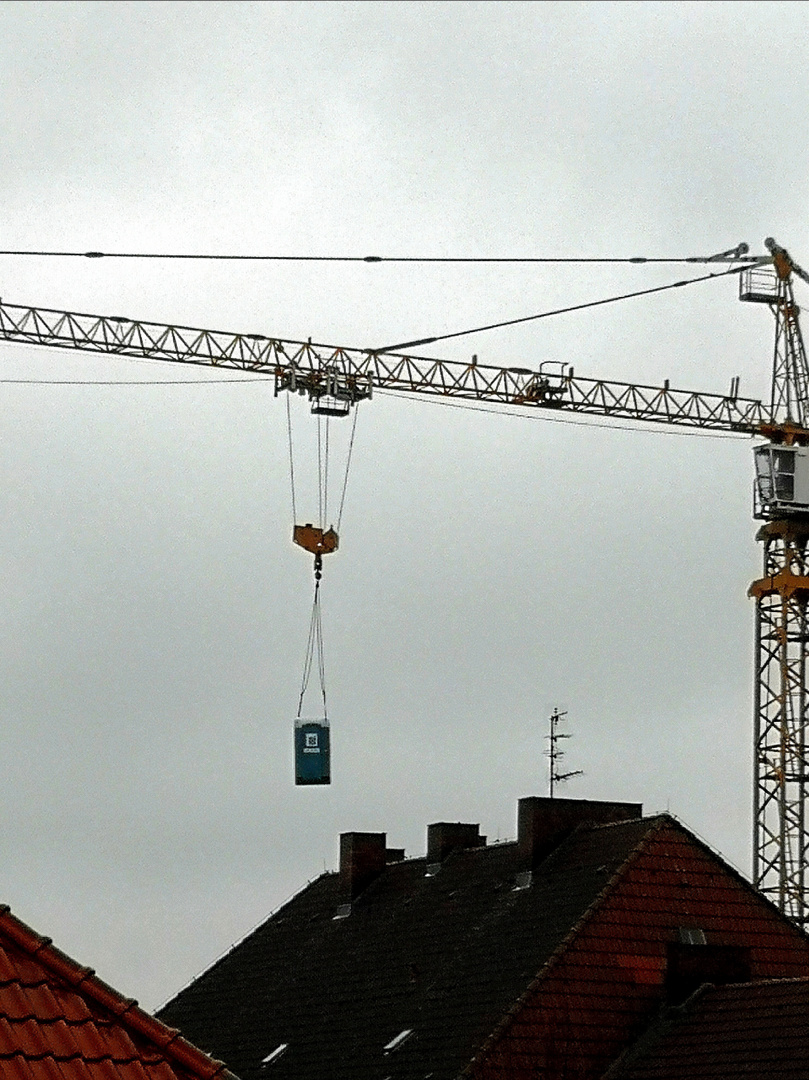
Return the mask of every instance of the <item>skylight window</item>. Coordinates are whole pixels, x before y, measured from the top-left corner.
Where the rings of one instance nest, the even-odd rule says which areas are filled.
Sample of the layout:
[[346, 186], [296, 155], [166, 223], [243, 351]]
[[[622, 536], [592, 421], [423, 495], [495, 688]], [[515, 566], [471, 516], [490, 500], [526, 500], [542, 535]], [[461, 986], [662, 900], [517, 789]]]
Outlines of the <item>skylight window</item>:
[[413, 1029], [404, 1029], [387, 1044], [383, 1048], [383, 1054], [389, 1054], [398, 1050], [407, 1039], [411, 1037], [413, 1033]]
[[266, 1065], [270, 1064], [276, 1060], [288, 1049], [288, 1043], [282, 1043], [278, 1046], [265, 1057], [262, 1060], [261, 1064]]

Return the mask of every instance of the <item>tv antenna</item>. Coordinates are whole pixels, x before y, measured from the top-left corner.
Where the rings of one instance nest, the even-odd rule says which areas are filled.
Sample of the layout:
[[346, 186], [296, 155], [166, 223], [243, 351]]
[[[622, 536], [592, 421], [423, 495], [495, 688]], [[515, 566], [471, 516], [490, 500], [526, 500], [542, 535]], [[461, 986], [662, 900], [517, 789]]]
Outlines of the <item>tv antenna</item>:
[[567, 718], [567, 712], [554, 708], [549, 720], [550, 732], [547, 737], [550, 746], [545, 755], [549, 758], [549, 795], [553, 800], [555, 792], [555, 786], [576, 776], [583, 775], [583, 770], [576, 770], [565, 772], [560, 772], [560, 762], [566, 753], [559, 747], [560, 740], [572, 738], [571, 734], [559, 731], [559, 724]]

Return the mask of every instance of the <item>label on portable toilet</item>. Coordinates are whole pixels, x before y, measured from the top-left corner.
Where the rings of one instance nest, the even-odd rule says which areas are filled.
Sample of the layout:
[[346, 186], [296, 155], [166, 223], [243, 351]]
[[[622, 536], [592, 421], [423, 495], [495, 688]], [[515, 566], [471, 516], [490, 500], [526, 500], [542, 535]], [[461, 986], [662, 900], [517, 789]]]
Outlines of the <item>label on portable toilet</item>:
[[329, 722], [326, 718], [314, 720], [297, 718], [295, 722], [295, 785], [330, 784], [330, 757]]

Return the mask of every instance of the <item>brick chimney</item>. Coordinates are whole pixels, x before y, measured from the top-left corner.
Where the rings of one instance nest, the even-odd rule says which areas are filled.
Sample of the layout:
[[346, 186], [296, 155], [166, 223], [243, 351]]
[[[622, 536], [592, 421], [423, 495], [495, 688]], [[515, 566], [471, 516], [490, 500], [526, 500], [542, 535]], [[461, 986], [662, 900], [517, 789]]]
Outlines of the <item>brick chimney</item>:
[[584, 824], [598, 824], [639, 819], [642, 815], [642, 804], [541, 797], [529, 797], [518, 800], [518, 885], [530, 885], [531, 874], [547, 855], [578, 826]]
[[453, 851], [484, 846], [487, 840], [486, 836], [480, 836], [480, 824], [439, 822], [428, 825], [427, 834], [427, 864], [428, 872], [435, 872], [440, 865]]
[[386, 865], [386, 833], [347, 832], [340, 835], [339, 895], [340, 913], [347, 915], [351, 905], [372, 881], [382, 874]]

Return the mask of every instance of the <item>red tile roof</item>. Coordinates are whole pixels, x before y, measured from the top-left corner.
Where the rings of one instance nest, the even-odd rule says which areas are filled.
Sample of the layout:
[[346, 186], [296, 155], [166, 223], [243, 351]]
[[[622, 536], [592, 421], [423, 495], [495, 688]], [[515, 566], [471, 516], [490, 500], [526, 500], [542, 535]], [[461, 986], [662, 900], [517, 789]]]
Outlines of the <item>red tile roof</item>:
[[666, 1010], [659, 1021], [620, 1062], [607, 1073], [609, 1080], [738, 1080], [744, 1078], [777, 1077], [781, 1080], [804, 1080], [809, 1073], [809, 979], [787, 979], [718, 987], [706, 986], [681, 1007]]
[[[247, 1080], [451, 1080], [523, 1080], [540, 1075], [548, 1080], [598, 1078], [653, 1020], [665, 999], [683, 1000], [694, 980], [731, 982], [718, 960], [730, 959], [756, 980], [809, 976], [809, 939], [708, 848], [672, 818], [663, 815], [598, 825], [587, 821], [556, 843], [527, 876], [520, 842], [456, 849], [438, 864], [427, 858], [393, 861], [347, 906], [339, 874], [323, 874], [164, 1007], [160, 1016], [213, 1049]], [[680, 928], [702, 929], [707, 943], [693, 946], [680, 941]]]
[[[708, 946], [690, 946], [696, 954], [737, 947], [746, 951], [751, 979], [806, 977], [809, 972], [809, 938], [678, 822], [663, 815], [637, 844], [619, 870], [547, 964], [489, 1044], [490, 1065], [484, 1054], [475, 1075], [520, 1076], [517, 1065], [552, 1076], [563, 1075], [563, 1064], [569, 1076], [598, 1077], [651, 1020], [671, 988], [667, 974], [679, 927], [698, 927], [704, 931]], [[572, 883], [577, 863], [591, 862], [609, 833], [618, 836], [627, 825], [595, 827], [565, 844], [546, 860], [545, 868]]]
[[209, 1057], [170, 1028], [140, 1009], [134, 999], [126, 998], [94, 975], [93, 969], [82, 966], [13, 915], [5, 904], [0, 907], [0, 1076], [5, 1080], [215, 1080], [235, 1080], [222, 1063]]

